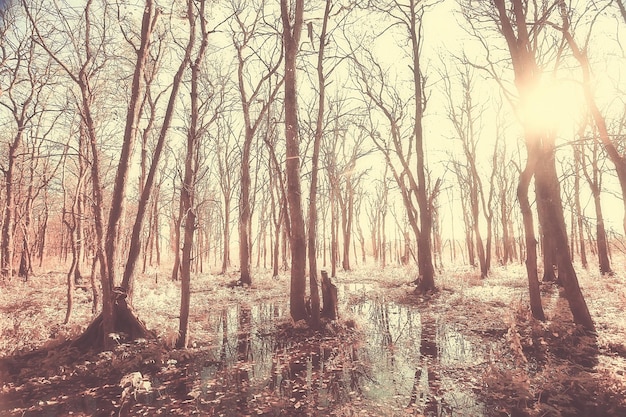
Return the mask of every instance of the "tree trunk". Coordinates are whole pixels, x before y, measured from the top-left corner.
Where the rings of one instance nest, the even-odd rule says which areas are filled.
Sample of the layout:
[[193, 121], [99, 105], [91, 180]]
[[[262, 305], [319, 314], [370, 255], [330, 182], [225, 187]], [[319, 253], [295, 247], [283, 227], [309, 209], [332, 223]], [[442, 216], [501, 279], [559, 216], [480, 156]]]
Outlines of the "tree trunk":
[[319, 95], [318, 93], [318, 109], [313, 147], [310, 190], [309, 201], [309, 228], [308, 245], [309, 267], [309, 288], [311, 300], [310, 326], [317, 329], [320, 325], [320, 304], [317, 274], [317, 217], [318, 219], [317, 209], [318, 175], [320, 149], [323, 133], [324, 112], [325, 104], [325, 79], [323, 67], [324, 53], [326, 42], [326, 34], [327, 26], [331, 5], [331, 0], [326, 0], [324, 16], [320, 37], [318, 53], [317, 68]]
[[171, 276], [171, 281], [179, 281], [179, 276], [181, 264], [180, 256], [180, 238], [181, 234], [180, 232], [182, 224], [183, 217], [183, 213], [182, 204], [179, 203], [179, 208], [178, 213], [175, 218], [173, 228], [174, 228], [173, 249], [174, 258]]
[[[151, 197], [160, 159], [170, 125], [174, 115], [176, 101], [184, 73], [186, 67], [195, 41], [192, 34], [190, 36], [185, 50], [185, 54], [174, 76], [172, 87], [166, 110], [157, 141], [147, 178], [140, 196], [137, 212], [133, 226], [128, 257], [125, 266], [123, 275], [122, 286], [126, 291], [132, 290], [132, 278], [134, 275], [136, 263], [139, 257], [141, 245], [140, 238], [143, 227], [143, 222], [148, 204]], [[178, 265], [176, 265], [176, 261], [179, 261], [179, 240], [176, 245], [175, 265], [172, 274], [172, 279], [177, 281], [178, 275]], [[148, 38], [154, 26], [154, 21], [149, 29], [142, 29], [142, 34], [144, 30], [148, 30], [147, 34]], [[177, 237], [180, 238], [180, 224], [181, 218], [178, 218]], [[153, 7], [151, 0], [149, 0], [150, 7]], [[158, 11], [153, 20], [158, 16]]]
[[[557, 281], [555, 270], [557, 266], [556, 249], [554, 238], [545, 228], [541, 227], [540, 232], [542, 239], [543, 272], [543, 276], [542, 280], [545, 282], [553, 282]], [[537, 208], [539, 224], [542, 225], [549, 221], [548, 213], [549, 209], [546, 205], [551, 203], [549, 201], [537, 200]]]
[[[545, 128], [538, 130], [534, 127], [526, 124], [524, 129], [529, 162], [536, 164], [533, 170], [525, 170], [524, 181], [520, 181], [518, 195], [522, 196], [527, 195], [527, 186], [534, 170], [537, 198], [546, 210], [546, 223], [541, 224], [543, 230], [553, 236], [557, 252], [557, 262], [559, 270], [559, 279], [563, 282], [566, 297], [576, 323], [582, 325], [588, 330], [593, 330], [594, 326], [576, 276], [569, 254], [568, 241], [558, 180], [556, 173], [554, 134]], [[522, 104], [529, 104], [529, 92], [537, 85], [539, 73], [526, 20], [526, 4], [520, 0], [512, 0], [513, 21], [511, 21], [504, 0], [494, 0], [494, 5], [497, 11], [499, 28], [507, 43], [514, 69], [516, 86], [521, 97]], [[521, 210], [526, 211], [524, 218], [525, 231], [527, 235], [527, 249], [530, 253], [535, 242], [529, 240], [530, 227], [527, 200]], [[529, 274], [529, 281], [536, 279]]]
[[600, 197], [600, 190], [594, 187], [592, 190], [596, 214], [596, 225], [597, 249], [599, 262], [599, 266], [601, 274], [607, 274], [612, 275], [613, 273], [610, 263], [608, 253], [608, 248], [607, 237], [604, 223], [604, 219]]
[[5, 204], [2, 223], [1, 245], [0, 256], [1, 260], [0, 271], [4, 279], [11, 280], [13, 273], [14, 239], [15, 207], [14, 171], [16, 160], [16, 155], [22, 142], [24, 129], [24, 125], [18, 123], [18, 127], [17, 132], [9, 146], [7, 158], [7, 167], [4, 171], [5, 183]]
[[155, 339], [157, 335], [153, 332], [148, 330], [143, 323], [139, 321], [126, 301], [126, 294], [121, 287], [116, 287], [112, 293], [112, 304], [111, 311], [113, 318], [112, 328], [114, 328], [116, 332], [107, 333], [103, 332], [104, 318], [102, 313], [96, 317], [82, 334], [72, 342], [72, 346], [77, 348], [81, 351], [86, 351], [93, 348], [98, 349], [108, 349], [110, 344], [109, 340], [113, 340], [111, 336], [116, 337], [122, 334], [126, 335], [130, 341], [140, 338], [148, 338]]
[[546, 217], [546, 224], [542, 224], [542, 228], [553, 236], [556, 248], [559, 279], [563, 284], [565, 292], [575, 323], [581, 325], [590, 331], [594, 331], [595, 327], [584, 298], [579, 286], [576, 274], [572, 263], [568, 246], [568, 240], [560, 193], [560, 188], [556, 171], [553, 138], [548, 138], [541, 152], [535, 174], [537, 199], [545, 201], [547, 210]]
[[517, 191], [517, 196], [521, 211], [524, 229], [524, 234], [527, 250], [526, 258], [525, 262], [529, 287], [530, 306], [533, 317], [538, 320], [545, 321], [545, 316], [542, 305], [537, 268], [537, 240], [535, 236], [535, 232], [532, 211], [528, 196], [528, 191], [531, 180], [533, 176], [537, 161], [533, 148], [528, 148], [528, 155], [525, 169], [520, 175]]
[[[419, 209], [420, 231], [417, 241], [419, 280], [416, 290], [419, 294], [435, 290], [434, 271], [432, 260], [431, 242], [432, 230], [432, 200], [428, 195], [428, 188], [425, 173], [426, 169], [424, 153], [422, 119], [424, 110], [423, 95], [423, 78], [421, 73], [420, 48], [423, 41], [419, 25], [417, 24], [418, 4], [415, 0], [410, 0], [409, 4], [410, 10], [409, 22], [411, 43], [412, 48], [414, 100], [415, 101], [413, 138], [415, 145], [417, 184], [416, 196]], [[433, 194], [437, 192], [433, 190]]]
[[596, 213], [596, 245], [600, 271], [603, 274], [613, 274], [610, 264], [608, 253], [608, 246], [606, 232], [604, 225], [604, 218], [602, 210], [601, 199], [602, 175], [598, 165], [598, 145], [596, 141], [592, 145], [592, 153], [590, 157], [590, 167], [592, 171], [590, 174], [587, 167], [584, 147], [580, 148], [578, 157], [580, 157], [583, 171], [585, 177], [591, 190]]
[[330, 251], [331, 273], [331, 277], [336, 277], [337, 255], [337, 249], [338, 245], [337, 240], [337, 233], [338, 213], [336, 200], [331, 191], [331, 230]]
[[239, 207], [239, 246], [240, 268], [240, 278], [239, 280], [242, 285], [251, 285], [250, 262], [250, 253], [251, 249], [249, 245], [250, 237], [250, 230], [249, 230], [251, 215], [250, 210], [250, 189], [251, 185], [250, 164], [250, 156], [251, 144], [254, 134], [249, 127], [246, 127], [245, 138], [242, 152], [241, 171], [240, 196]]
[[322, 292], [323, 308], [321, 312], [321, 317], [331, 320], [336, 320], [338, 315], [338, 309], [337, 311], [338, 301], [338, 292], [337, 287], [333, 284], [328, 276], [327, 271], [323, 270], [321, 271], [322, 283]]
[[290, 17], [290, 13], [287, 0], [281, 0], [280, 4], [283, 27], [283, 37], [285, 57], [284, 94], [285, 121], [286, 153], [287, 197], [289, 207], [291, 260], [290, 307], [291, 318], [296, 321], [308, 318], [305, 301], [306, 281], [306, 248], [305, 227], [302, 209], [300, 175], [300, 153], [299, 148], [296, 81], [296, 60], [298, 51], [300, 34], [302, 29], [304, 4], [303, 0], [296, 0], [293, 27]]
[[220, 274], [225, 274], [230, 266], [230, 198], [224, 195], [224, 211], [223, 234], [223, 244], [222, 263], [221, 270]]
[[[201, 133], [199, 123], [199, 101], [198, 92], [201, 64], [208, 45], [208, 30], [206, 26], [205, 7], [205, 0], [200, 0], [198, 5], [196, 0], [187, 0], [187, 15], [190, 28], [190, 34], [186, 57], [183, 62], [186, 64], [191, 51], [194, 45], [196, 30], [196, 18], [200, 20], [201, 43], [195, 59], [190, 63], [191, 71], [191, 85], [190, 98], [191, 106], [190, 125], [187, 135], [187, 145], [185, 163], [184, 179], [181, 191], [181, 205], [184, 218], [184, 238], [182, 252], [181, 279], [181, 301], [178, 338], [176, 342], [176, 348], [186, 348], [188, 341], [188, 333], [190, 301], [191, 266], [193, 259], [194, 233], [196, 229], [196, 210], [195, 203], [196, 181], [200, 158], [199, 153]], [[195, 14], [196, 6], [198, 15]], [[200, 257], [196, 253], [196, 258]]]
[[580, 258], [583, 268], [587, 269], [588, 265], [585, 243], [583, 222], [584, 214], [581, 206], [580, 197], [580, 172], [579, 168], [580, 164], [580, 159], [579, 152], [575, 150], [575, 183], [574, 189], [575, 209], [575, 215], [577, 223], [577, 227], [579, 246], [579, 250]]
[[[105, 252], [109, 265], [107, 278], [111, 287], [115, 285], [115, 271], [117, 266], [118, 248], [122, 215], [125, 209], [127, 180], [134, 146], [136, 142], [142, 104], [142, 83], [145, 68], [149, 55], [149, 47], [158, 12], [153, 0], [146, 0], [141, 29], [140, 45], [137, 53], [130, 94], [130, 99], [126, 116], [124, 136], [115, 178], [104, 245], [105, 245]], [[132, 242], [130, 251], [132, 254], [134, 245], [138, 254], [141, 244], [137, 241]], [[126, 292], [129, 288], [128, 280], [125, 275], [122, 285]], [[137, 257], [129, 255], [131, 272]], [[129, 269], [128, 261], [125, 269]]]

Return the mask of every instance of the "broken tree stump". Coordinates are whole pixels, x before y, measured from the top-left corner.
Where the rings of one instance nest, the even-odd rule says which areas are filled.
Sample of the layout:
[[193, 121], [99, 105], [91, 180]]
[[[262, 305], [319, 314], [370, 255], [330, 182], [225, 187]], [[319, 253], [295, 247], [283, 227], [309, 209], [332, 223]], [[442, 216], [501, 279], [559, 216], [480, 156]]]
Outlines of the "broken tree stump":
[[321, 318], [326, 318], [332, 320], [336, 320], [338, 315], [338, 309], [337, 311], [338, 301], [338, 291], [336, 285], [332, 283], [328, 275], [327, 271], [321, 269], [322, 285], [322, 293], [323, 307], [321, 313]]

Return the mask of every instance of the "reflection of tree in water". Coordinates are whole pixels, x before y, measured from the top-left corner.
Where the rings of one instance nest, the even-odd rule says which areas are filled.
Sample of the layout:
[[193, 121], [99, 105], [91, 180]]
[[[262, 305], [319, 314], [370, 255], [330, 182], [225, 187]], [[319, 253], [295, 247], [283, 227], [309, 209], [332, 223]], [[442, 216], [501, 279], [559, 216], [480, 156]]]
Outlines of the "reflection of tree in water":
[[[415, 373], [414, 384], [410, 399], [409, 406], [421, 405], [423, 401], [423, 414], [426, 416], [442, 416], [449, 415], [450, 409], [446, 404], [443, 398], [443, 394], [439, 372], [440, 352], [438, 344], [439, 336], [439, 331], [436, 320], [428, 314], [421, 314], [420, 361], [420, 368], [416, 369]], [[426, 381], [427, 387], [423, 390], [422, 385], [424, 368], [425, 368], [427, 377]]]
[[363, 380], [365, 373], [359, 358], [358, 348], [352, 343], [340, 345], [323, 340], [316, 340], [310, 339], [303, 343], [293, 343], [277, 340], [275, 349], [277, 353], [274, 357], [271, 372], [272, 376], [269, 386], [270, 390], [280, 397], [290, 399], [290, 404], [298, 409], [298, 413], [307, 410], [319, 414], [319, 407], [325, 408], [335, 405], [348, 403], [354, 395], [362, 395]]
[[364, 339], [344, 340], [328, 335], [302, 333], [296, 328], [276, 333], [276, 318], [282, 316], [280, 307], [270, 304], [229, 307], [220, 312], [211, 326], [217, 338], [212, 358], [202, 370], [203, 396], [201, 400], [207, 411], [238, 415], [261, 413], [277, 413], [283, 415], [318, 414], [363, 402], [374, 407], [405, 406], [410, 395], [409, 407], [427, 416], [449, 416], [451, 410], [448, 404], [456, 391], [447, 385], [446, 375], [440, 371], [440, 364], [450, 355], [449, 334], [437, 322], [432, 314], [421, 317], [419, 310], [377, 300], [354, 305], [353, 314], [363, 317]]
[[239, 410], [243, 410], [247, 408], [250, 380], [248, 369], [248, 363], [252, 362], [251, 329], [251, 311], [249, 306], [241, 305], [239, 309], [237, 341], [237, 362], [235, 370], [235, 381], [239, 395], [237, 399], [237, 405]]
[[251, 333], [252, 315], [251, 308], [245, 304], [234, 308], [224, 308], [219, 314], [219, 319], [216, 324], [215, 332], [218, 336], [221, 332], [221, 342], [213, 357], [218, 360], [207, 360], [201, 372], [201, 378], [203, 382], [203, 400], [210, 404], [219, 404], [220, 409], [235, 411], [237, 414], [248, 413], [249, 403], [251, 392], [249, 371], [254, 349]]
[[220, 361], [223, 367], [226, 363], [227, 356], [228, 336], [228, 309], [223, 309], [221, 313], [221, 322], [220, 324], [222, 328], [222, 342], [220, 352]]

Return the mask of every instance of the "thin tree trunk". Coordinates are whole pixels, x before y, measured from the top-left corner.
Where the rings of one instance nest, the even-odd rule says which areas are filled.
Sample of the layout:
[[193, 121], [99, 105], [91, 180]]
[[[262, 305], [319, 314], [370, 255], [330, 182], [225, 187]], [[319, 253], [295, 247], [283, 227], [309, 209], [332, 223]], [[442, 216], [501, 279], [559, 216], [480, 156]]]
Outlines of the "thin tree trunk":
[[309, 291], [311, 299], [310, 326], [317, 329], [320, 325], [320, 303], [317, 272], [317, 216], [318, 173], [320, 149], [323, 133], [323, 129], [325, 102], [325, 88], [326, 84], [323, 65], [327, 25], [331, 7], [331, 0], [326, 0], [324, 16], [319, 43], [317, 66], [318, 86], [319, 90], [318, 99], [318, 109], [313, 147], [309, 204], [309, 220], [308, 225], [309, 229], [308, 242], [309, 270]]
[[517, 191], [517, 195], [523, 220], [525, 241], [526, 241], [527, 253], [525, 262], [529, 287], [530, 305], [533, 317], [538, 320], [545, 321], [545, 316], [542, 305], [537, 268], [537, 240], [535, 236], [534, 222], [531, 208], [528, 196], [528, 190], [536, 165], [536, 158], [529, 148], [528, 155], [528, 159], [524, 170], [520, 175]]
[[222, 263], [221, 270], [220, 274], [225, 274], [230, 266], [230, 199], [225, 193], [224, 208], [224, 213], [223, 236], [223, 244]]
[[[190, 34], [185, 63], [189, 63], [191, 67], [191, 90], [190, 94], [191, 108], [191, 120], [189, 129], [187, 133], [187, 145], [185, 163], [184, 179], [181, 191], [181, 205], [184, 218], [184, 238], [182, 252], [181, 279], [181, 301], [178, 338], [175, 346], [180, 349], [187, 347], [189, 321], [191, 269], [194, 241], [194, 234], [196, 227], [195, 199], [196, 183], [199, 161], [199, 143], [201, 135], [199, 124], [199, 107], [198, 88], [201, 64], [208, 45], [208, 31], [206, 26], [205, 7], [205, 0], [200, 0], [199, 5], [194, 4], [198, 0], [187, 0], [187, 15], [190, 28]], [[194, 62], [189, 62], [189, 55], [195, 43], [196, 27], [196, 18], [200, 18], [201, 44]], [[197, 17], [195, 12], [197, 6]], [[196, 258], [200, 257], [196, 253]]]
[[610, 264], [608, 253], [608, 248], [607, 237], [604, 223], [604, 219], [600, 197], [600, 193], [599, 190], [592, 190], [596, 214], [596, 228], [597, 244], [599, 264], [601, 274], [607, 274], [612, 275], [613, 271]]

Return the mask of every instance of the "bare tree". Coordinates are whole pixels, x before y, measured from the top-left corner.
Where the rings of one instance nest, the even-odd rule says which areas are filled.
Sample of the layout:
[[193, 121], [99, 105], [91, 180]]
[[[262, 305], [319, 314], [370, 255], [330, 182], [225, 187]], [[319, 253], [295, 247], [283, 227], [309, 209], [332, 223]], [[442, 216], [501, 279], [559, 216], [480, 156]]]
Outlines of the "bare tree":
[[[136, 138], [142, 99], [142, 81], [152, 34], [158, 18], [158, 12], [153, 0], [146, 0], [140, 32], [134, 39], [120, 28], [127, 42], [136, 53], [122, 148], [116, 174], [108, 225], [105, 233], [103, 189], [101, 185], [101, 172], [99, 156], [99, 144], [93, 110], [95, 100], [94, 91], [95, 76], [101, 71], [107, 58], [106, 53], [108, 35], [107, 31], [96, 31], [93, 21], [94, 14], [100, 13], [101, 21], [108, 19], [109, 11], [105, 4], [100, 8], [92, 8], [94, 0], [89, 0], [80, 15], [71, 17], [83, 21], [82, 42], [73, 42], [75, 59], [69, 58], [50, 45], [51, 33], [42, 34], [38, 29], [36, 35], [37, 42], [77, 85], [80, 91], [80, 108], [91, 150], [91, 179], [93, 194], [96, 236], [96, 251], [100, 266], [100, 273], [103, 295], [102, 299], [103, 305], [102, 313], [74, 343], [78, 346], [109, 346], [113, 341], [108, 335], [118, 332], [125, 332], [131, 337], [143, 337], [149, 333], [143, 324], [135, 317], [126, 300], [129, 284], [128, 280], [122, 282], [122, 287], [115, 287], [115, 269], [119, 227], [123, 209], [131, 153]], [[57, 32], [53, 32], [52, 36], [69, 36], [70, 40], [74, 38], [70, 17], [64, 15], [65, 11], [58, 8], [54, 11], [62, 20]], [[30, 8], [24, 3], [30, 21], [35, 23], [35, 18]]]
[[12, 279], [15, 244], [14, 239], [18, 222], [16, 221], [19, 189], [18, 175], [19, 163], [19, 155], [24, 152], [24, 142], [33, 122], [43, 110], [46, 92], [45, 85], [50, 78], [50, 65], [45, 62], [37, 62], [37, 52], [33, 34], [35, 30], [35, 21], [28, 21], [24, 29], [19, 28], [19, 19], [20, 7], [10, 7], [3, 11], [3, 26], [6, 32], [2, 39], [4, 84], [1, 88], [3, 93], [0, 99], [0, 106], [4, 107], [11, 115], [10, 139], [6, 142], [6, 166], [0, 167], [3, 174], [4, 205], [2, 215], [0, 262], [0, 273], [4, 279]]
[[394, 26], [404, 27], [409, 49], [407, 53], [410, 59], [411, 78], [410, 83], [412, 95], [406, 99], [400, 91], [401, 87], [390, 82], [389, 74], [370, 53], [356, 60], [358, 86], [368, 101], [372, 111], [379, 111], [388, 123], [389, 139], [385, 139], [387, 133], [381, 134], [376, 127], [370, 131], [370, 135], [379, 151], [383, 154], [401, 191], [408, 218], [417, 242], [419, 276], [415, 281], [417, 285], [416, 291], [420, 293], [435, 290], [434, 271], [431, 246], [432, 232], [432, 204], [440, 185], [439, 179], [430, 190], [426, 177], [426, 169], [424, 135], [422, 121], [427, 100], [424, 89], [425, 82], [420, 59], [423, 38], [422, 21], [426, 4], [413, 0], [409, 0], [405, 3], [392, 2], [375, 5], [378, 11], [391, 19]]
[[217, 171], [222, 200], [222, 253], [221, 274], [225, 274], [230, 266], [231, 220], [231, 203], [236, 190], [236, 186], [233, 182], [231, 171], [238, 166], [238, 156], [233, 142], [235, 141], [234, 133], [230, 126], [231, 122], [227, 115], [217, 121], [217, 131], [218, 133], [214, 151], [216, 155], [217, 163]]
[[301, 167], [299, 144], [296, 81], [296, 64], [303, 21], [304, 4], [303, 0], [296, 0], [293, 9], [289, 7], [288, 0], [281, 0], [280, 5], [283, 28], [283, 41], [285, 61], [284, 92], [286, 149], [286, 163], [287, 191], [286, 195], [289, 209], [290, 229], [291, 267], [290, 302], [290, 312], [293, 320], [297, 321], [310, 318], [305, 304], [306, 283], [306, 246], [305, 225], [301, 198], [300, 165]]
[[201, 43], [193, 61], [189, 60], [189, 64], [191, 68], [191, 84], [190, 99], [191, 103], [190, 124], [187, 134], [187, 146], [185, 160], [185, 168], [183, 184], [181, 190], [181, 213], [184, 217], [184, 240], [182, 250], [181, 281], [181, 302], [178, 338], [176, 342], [176, 348], [186, 348], [188, 340], [189, 310], [190, 306], [191, 258], [197, 214], [195, 204], [196, 183], [200, 162], [199, 151], [201, 138], [207, 126], [202, 124], [200, 109], [200, 104], [206, 104], [200, 102], [198, 89], [202, 63], [208, 44], [209, 34], [205, 12], [205, 0], [200, 0], [199, 5], [193, 0], [187, 0], [187, 17], [189, 24], [190, 38], [188, 49], [193, 48], [197, 27], [196, 19], [199, 20]]
[[594, 139], [589, 146], [591, 155], [587, 155], [585, 143], [582, 143], [579, 150], [580, 154], [582, 170], [593, 197], [596, 219], [596, 243], [599, 267], [601, 274], [608, 274], [612, 275], [613, 271], [611, 267], [608, 252], [608, 248], [607, 235], [604, 223], [604, 217], [601, 200], [602, 186], [602, 176], [603, 168], [601, 165], [605, 159], [600, 156], [599, 142]]
[[277, 34], [263, 34], [258, 28], [266, 17], [265, 13], [266, 1], [262, 0], [252, 8], [248, 3], [233, 1], [231, 5], [233, 10], [232, 31], [232, 42], [236, 50], [237, 62], [237, 79], [244, 121], [244, 140], [241, 152], [241, 171], [239, 211], [240, 284], [251, 285], [250, 261], [251, 257], [251, 187], [252, 183], [250, 165], [252, 143], [256, 136], [257, 130], [280, 88], [283, 81], [277, 72], [282, 62], [283, 56], [281, 44], [273, 41]]
[[[484, 278], [489, 274], [491, 253], [491, 220], [493, 216], [491, 206], [495, 171], [493, 168], [490, 180], [491, 188], [488, 196], [485, 196], [483, 185], [477, 166], [477, 150], [481, 137], [481, 118], [485, 110], [483, 105], [475, 103], [473, 89], [473, 74], [468, 63], [459, 71], [459, 82], [461, 86], [460, 100], [456, 100], [449, 74], [442, 74], [447, 101], [448, 116], [453, 125], [457, 138], [461, 141], [461, 145], [465, 159], [465, 164], [455, 164], [458, 177], [465, 179], [465, 183], [461, 185], [461, 189], [467, 193], [466, 203], [469, 207], [471, 226], [480, 265], [481, 277]], [[479, 220], [481, 211], [485, 218], [488, 228], [487, 245], [483, 241]], [[461, 169], [465, 170], [464, 174], [457, 171]], [[495, 148], [494, 155], [498, 152]]]
[[574, 208], [573, 213], [575, 217], [575, 223], [573, 222], [572, 233], [575, 229], [578, 232], [576, 238], [578, 242], [578, 250], [581, 262], [584, 268], [588, 268], [588, 264], [586, 252], [586, 247], [583, 222], [584, 218], [584, 211], [581, 205], [580, 193], [581, 191], [580, 182], [581, 174], [580, 176], [581, 166], [584, 162], [581, 154], [580, 147], [575, 144], [573, 145], [574, 151], [574, 188], [573, 192], [574, 204]]
[[[595, 328], [583, 295], [571, 260], [560, 192], [555, 163], [555, 133], [549, 126], [536, 126], [527, 121], [523, 126], [527, 153], [526, 165], [521, 175], [518, 190], [518, 197], [524, 220], [528, 257], [526, 262], [533, 315], [540, 320], [544, 318], [539, 292], [537, 276], [535, 240], [531, 208], [528, 199], [528, 187], [534, 175], [538, 208], [545, 213], [539, 217], [543, 231], [554, 239], [560, 279], [565, 287], [565, 293], [575, 321], [591, 331]], [[537, 37], [541, 34], [542, 25], [534, 27], [530, 32], [526, 13], [532, 13], [521, 0], [511, 0], [509, 4], [503, 0], [495, 0], [493, 4], [494, 17], [500, 32], [506, 42], [511, 60], [521, 109], [532, 107], [533, 92], [539, 85], [541, 69], [538, 63]], [[542, 11], [536, 10], [537, 14], [548, 15], [552, 9]]]
[[[271, 206], [271, 215], [274, 228], [274, 238], [272, 266], [273, 271], [272, 276], [277, 279], [279, 272], [280, 243], [283, 242], [283, 248], [286, 248], [287, 243], [285, 237], [290, 235], [290, 227], [288, 213], [288, 204], [286, 196], [286, 180], [283, 166], [280, 164], [276, 148], [278, 144], [278, 135], [276, 129], [277, 124], [274, 119], [270, 116], [272, 112], [268, 112], [268, 120], [266, 124], [266, 131], [264, 137], [264, 141], [268, 149], [269, 156], [268, 161], [268, 170], [271, 174], [269, 184], [269, 190]], [[281, 234], [285, 235], [281, 240]]]
[[[311, 301], [311, 314], [310, 321], [312, 327], [317, 328], [320, 324], [320, 304], [317, 273], [317, 217], [318, 171], [321, 143], [322, 141], [326, 99], [326, 75], [324, 71], [324, 53], [326, 45], [326, 41], [328, 22], [332, 6], [331, 0], [326, 0], [320, 36], [316, 67], [318, 83], [318, 109], [314, 137], [311, 172], [311, 177], [309, 199], [308, 241], [309, 273]], [[309, 23], [309, 29], [311, 41], [313, 43], [312, 27], [312, 23]]]

